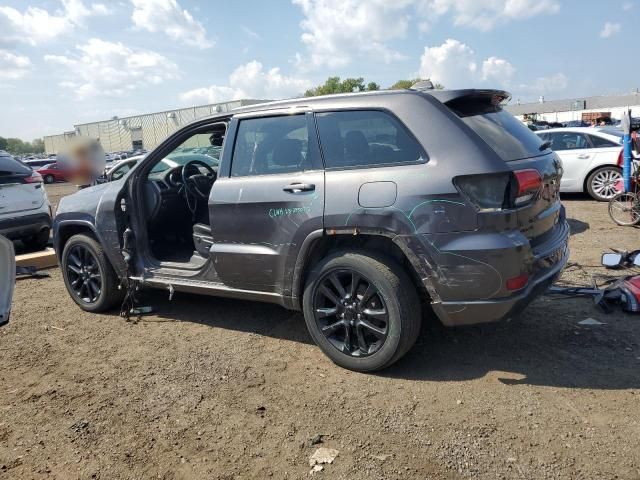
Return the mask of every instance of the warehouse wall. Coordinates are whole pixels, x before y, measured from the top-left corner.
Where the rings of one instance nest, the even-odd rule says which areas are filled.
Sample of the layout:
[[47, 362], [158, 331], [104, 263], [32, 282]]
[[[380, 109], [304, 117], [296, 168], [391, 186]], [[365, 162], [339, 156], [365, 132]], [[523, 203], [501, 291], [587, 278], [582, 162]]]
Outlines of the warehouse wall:
[[[142, 139], [143, 148], [149, 150], [154, 148], [171, 134], [188, 123], [221, 112], [225, 112], [243, 106], [261, 102], [254, 100], [240, 100], [229, 102], [187, 108], [123, 118], [116, 118], [104, 121], [75, 125], [77, 135], [98, 139], [107, 153], [132, 150], [134, 140]], [[63, 134], [44, 137], [46, 153], [57, 153], [64, 149], [72, 136]]]
[[[640, 105], [634, 105], [636, 106], [620, 107], [615, 107], [611, 108], [603, 107], [595, 109], [591, 109], [570, 111], [562, 111], [546, 113], [541, 113], [537, 114], [537, 119], [552, 122], [565, 122], [573, 120], [582, 120], [582, 113], [601, 112], [610, 112], [612, 118], [621, 119], [624, 113], [627, 109], [631, 109], [633, 117], [640, 117]], [[517, 115], [516, 118], [523, 119], [523, 115]]]

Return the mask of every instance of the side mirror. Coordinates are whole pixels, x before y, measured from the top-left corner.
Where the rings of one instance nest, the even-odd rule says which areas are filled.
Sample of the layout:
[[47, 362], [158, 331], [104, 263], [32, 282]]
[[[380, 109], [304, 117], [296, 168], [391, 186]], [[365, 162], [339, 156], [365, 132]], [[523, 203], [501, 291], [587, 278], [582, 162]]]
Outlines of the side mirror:
[[601, 260], [601, 264], [607, 268], [616, 268], [621, 266], [625, 257], [621, 253], [603, 253]]

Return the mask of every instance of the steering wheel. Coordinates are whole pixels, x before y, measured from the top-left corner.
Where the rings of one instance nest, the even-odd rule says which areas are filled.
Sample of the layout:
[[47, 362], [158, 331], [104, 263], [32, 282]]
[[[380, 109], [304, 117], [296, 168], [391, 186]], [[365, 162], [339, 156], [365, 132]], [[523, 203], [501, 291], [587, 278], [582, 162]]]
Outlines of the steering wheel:
[[[208, 200], [209, 192], [216, 179], [216, 173], [209, 165], [202, 161], [198, 160], [193, 160], [184, 165], [181, 172], [182, 181], [187, 193], [192, 195], [197, 198]], [[198, 167], [202, 167], [208, 172], [203, 175]], [[189, 176], [189, 171], [196, 172], [190, 175]]]

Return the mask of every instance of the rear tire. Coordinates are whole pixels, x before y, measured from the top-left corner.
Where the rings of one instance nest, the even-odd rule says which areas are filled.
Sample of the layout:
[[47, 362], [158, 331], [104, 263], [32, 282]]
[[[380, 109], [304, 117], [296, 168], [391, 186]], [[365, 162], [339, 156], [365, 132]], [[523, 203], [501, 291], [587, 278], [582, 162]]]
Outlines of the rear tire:
[[616, 183], [622, 180], [622, 176], [620, 168], [615, 166], [606, 166], [597, 169], [589, 175], [586, 184], [589, 195], [596, 200], [601, 202], [608, 201], [615, 196], [618, 192], [615, 188]]
[[28, 249], [38, 251], [44, 250], [47, 246], [49, 242], [50, 234], [50, 229], [46, 228], [39, 233], [25, 239], [23, 239], [23, 242]]
[[119, 281], [117, 276], [106, 256], [102, 247], [94, 238], [83, 234], [78, 234], [71, 237], [64, 246], [61, 262], [61, 267], [65, 285], [72, 299], [84, 310], [90, 312], [102, 312], [107, 311], [122, 303], [124, 296], [124, 292], [118, 289]]
[[415, 343], [421, 327], [421, 304], [415, 287], [405, 271], [393, 260], [384, 256], [367, 252], [339, 251], [323, 260], [310, 272], [303, 295], [303, 306], [305, 321], [311, 336], [320, 349], [337, 365], [355, 371], [370, 372], [386, 368], [404, 356]]

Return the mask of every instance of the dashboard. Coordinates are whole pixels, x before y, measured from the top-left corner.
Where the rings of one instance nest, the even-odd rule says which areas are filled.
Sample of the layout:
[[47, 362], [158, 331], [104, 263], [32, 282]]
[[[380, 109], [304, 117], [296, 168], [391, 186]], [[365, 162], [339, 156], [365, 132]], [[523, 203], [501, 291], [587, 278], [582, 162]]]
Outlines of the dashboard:
[[[166, 220], [172, 221], [183, 216], [192, 217], [187, 205], [182, 177], [183, 165], [178, 165], [161, 171], [151, 172], [145, 185], [144, 198], [148, 224], [156, 224], [164, 222]], [[207, 171], [198, 167], [202, 174]], [[212, 167], [212, 168], [217, 175], [217, 167]]]

